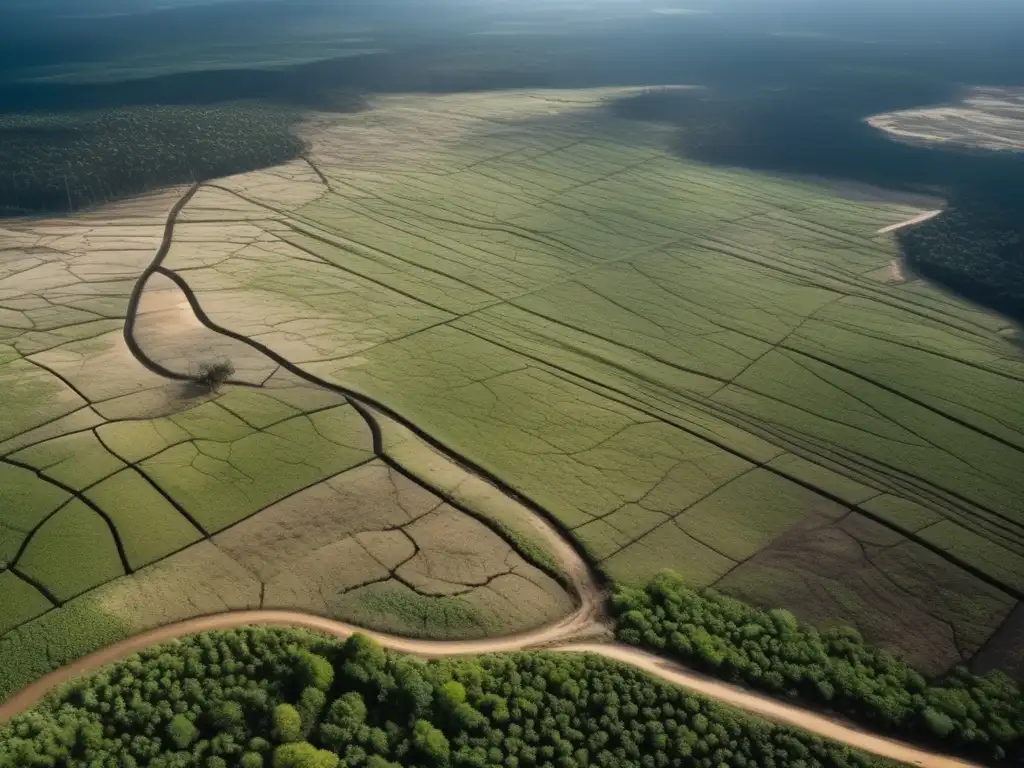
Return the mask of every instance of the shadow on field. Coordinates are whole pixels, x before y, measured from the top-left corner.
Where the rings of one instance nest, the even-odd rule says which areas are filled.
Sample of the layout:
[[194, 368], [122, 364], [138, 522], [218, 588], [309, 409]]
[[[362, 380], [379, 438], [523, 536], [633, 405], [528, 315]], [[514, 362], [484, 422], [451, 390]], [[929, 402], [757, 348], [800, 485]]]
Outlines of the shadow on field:
[[919, 105], [923, 94], [934, 104], [955, 100], [959, 94], [955, 87], [879, 75], [839, 79], [829, 88], [815, 74], [806, 82], [794, 82], [783, 88], [743, 89], [729, 86], [694, 90], [658, 90], [617, 100], [607, 107], [611, 113], [621, 118], [668, 123], [677, 129], [672, 147], [680, 156], [712, 165], [867, 184], [883, 188], [942, 197], [948, 202], [947, 214], [896, 234], [904, 255], [917, 273], [939, 282], [963, 296], [1024, 321], [1024, 154], [984, 150], [922, 147], [895, 141], [863, 121], [872, 114]]

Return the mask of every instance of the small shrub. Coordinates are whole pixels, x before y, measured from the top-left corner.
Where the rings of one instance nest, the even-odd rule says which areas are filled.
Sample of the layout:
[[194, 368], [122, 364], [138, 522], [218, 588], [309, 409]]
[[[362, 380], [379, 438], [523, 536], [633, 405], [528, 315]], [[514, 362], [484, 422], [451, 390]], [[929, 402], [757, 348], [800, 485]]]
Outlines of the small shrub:
[[198, 374], [196, 378], [197, 383], [207, 387], [212, 391], [216, 390], [234, 374], [235, 370], [233, 364], [229, 359], [215, 362], [205, 362], [200, 364]]

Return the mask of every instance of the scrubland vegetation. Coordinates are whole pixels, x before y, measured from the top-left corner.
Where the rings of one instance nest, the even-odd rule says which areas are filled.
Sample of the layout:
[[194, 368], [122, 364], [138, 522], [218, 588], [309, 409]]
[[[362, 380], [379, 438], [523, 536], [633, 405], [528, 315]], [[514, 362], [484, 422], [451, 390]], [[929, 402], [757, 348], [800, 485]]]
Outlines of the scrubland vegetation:
[[977, 678], [962, 667], [937, 680], [930, 680], [893, 655], [864, 643], [857, 630], [841, 627], [820, 632], [799, 622], [784, 609], [760, 610], [710, 590], [697, 592], [687, 588], [680, 577], [667, 571], [642, 588], [619, 588], [612, 600], [618, 640], [662, 652], [716, 676], [781, 695], [791, 694], [910, 738], [918, 738], [1013, 765], [1024, 755], [1024, 696], [1017, 684], [1000, 672]]
[[791, 729], [761, 722], [657, 682], [632, 669], [595, 657], [527, 653], [427, 662], [388, 653], [360, 634], [340, 644], [300, 632], [264, 628], [204, 634], [149, 650], [64, 687], [35, 709], [0, 727], [0, 766], [15, 768], [61, 764], [76, 766], [107, 764], [169, 768], [173, 766], [307, 768], [429, 766], [617, 766], [816, 766], [868, 768], [887, 764]]

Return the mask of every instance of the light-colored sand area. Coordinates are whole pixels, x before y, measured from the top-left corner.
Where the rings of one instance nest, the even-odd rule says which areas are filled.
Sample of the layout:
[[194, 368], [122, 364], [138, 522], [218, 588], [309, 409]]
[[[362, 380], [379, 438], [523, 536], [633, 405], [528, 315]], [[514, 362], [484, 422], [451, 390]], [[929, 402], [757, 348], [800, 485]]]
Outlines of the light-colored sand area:
[[992, 150], [1024, 150], [1024, 88], [975, 87], [971, 89], [961, 103], [886, 113], [867, 118], [867, 123], [903, 141], [927, 144], [953, 144]]
[[875, 233], [878, 235], [886, 234], [900, 230], [927, 221], [936, 217], [943, 213], [943, 209], [936, 209], [934, 210], [926, 211], [911, 218], [904, 221], [881, 228]]

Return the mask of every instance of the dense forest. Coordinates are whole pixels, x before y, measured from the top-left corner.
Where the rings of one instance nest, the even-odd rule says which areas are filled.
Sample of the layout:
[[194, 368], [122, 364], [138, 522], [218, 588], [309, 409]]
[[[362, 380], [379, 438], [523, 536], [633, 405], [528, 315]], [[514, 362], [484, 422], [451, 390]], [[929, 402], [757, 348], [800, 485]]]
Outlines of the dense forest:
[[148, 650], [58, 690], [36, 708], [0, 728], [0, 767], [9, 768], [62, 765], [88, 767], [310, 768], [424, 766], [581, 768], [588, 765], [657, 768], [672, 766], [788, 768], [883, 766], [888, 764], [795, 730], [758, 721], [656, 681], [631, 668], [593, 656], [533, 652], [428, 662], [385, 652], [365, 636], [355, 635], [342, 644], [304, 631], [250, 628], [202, 634]]
[[899, 240], [905, 257], [914, 270], [921, 275], [947, 285], [966, 297], [994, 308], [1020, 321], [1024, 321], [1024, 189], [1021, 194], [987, 195], [982, 193], [953, 200], [944, 214], [921, 225], [899, 232]]
[[73, 210], [159, 187], [228, 175], [281, 163], [296, 157], [305, 146], [290, 129], [299, 115], [288, 109], [253, 103], [238, 102], [206, 106], [144, 106], [71, 113], [44, 113], [0, 116], [0, 214], [26, 214], [52, 210]]
[[768, 89], [728, 83], [706, 91], [653, 91], [611, 102], [613, 113], [626, 118], [667, 123], [676, 128], [675, 147], [679, 155], [715, 165], [870, 184], [880, 188], [931, 195], [947, 200], [947, 213], [924, 224], [902, 230], [896, 236], [903, 253], [915, 271], [973, 300], [1024, 322], [1024, 153], [920, 146], [898, 142], [863, 121], [870, 115], [911, 106], [957, 101], [959, 93], [923, 70], [911, 77], [893, 64], [891, 70], [880, 65], [877, 71], [839, 70], [787, 73], [786, 89]]
[[781, 695], [795, 695], [897, 734], [1014, 765], [1024, 758], [1024, 696], [1016, 682], [999, 672], [978, 678], [960, 667], [944, 680], [930, 681], [890, 653], [865, 644], [855, 630], [843, 627], [821, 632], [799, 624], [790, 612], [779, 609], [763, 611], [708, 589], [698, 593], [687, 588], [679, 575], [668, 572], [656, 576], [645, 588], [619, 588], [612, 600], [618, 640], [668, 654], [691, 666], [723, 678]]

